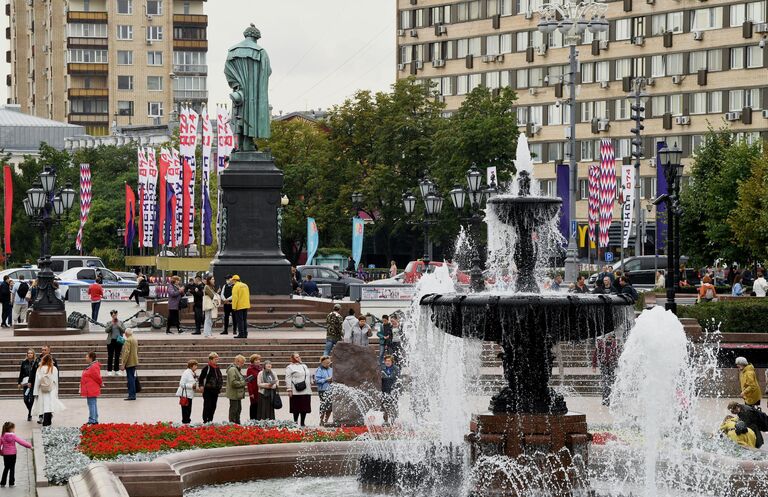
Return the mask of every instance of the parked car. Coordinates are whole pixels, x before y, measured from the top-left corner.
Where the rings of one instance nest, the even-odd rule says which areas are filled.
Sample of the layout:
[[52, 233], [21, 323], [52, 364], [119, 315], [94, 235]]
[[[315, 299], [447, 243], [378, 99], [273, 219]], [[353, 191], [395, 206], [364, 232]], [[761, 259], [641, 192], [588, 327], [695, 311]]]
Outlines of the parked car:
[[377, 280], [373, 280], [366, 283], [369, 285], [375, 285], [379, 286], [384, 285], [394, 285], [405, 284], [405, 272], [400, 272], [394, 277], [383, 279]]
[[[619, 270], [626, 273], [628, 275], [633, 286], [641, 288], [653, 288], [655, 285], [655, 270], [663, 270], [666, 277], [667, 261], [667, 257], [662, 255], [658, 256], [658, 261], [655, 256], [649, 255], [647, 256], [635, 256], [626, 258], [624, 261], [613, 265], [614, 271]], [[699, 278], [696, 270], [690, 268], [686, 268], [686, 274], [689, 284], [693, 285], [699, 283]], [[593, 273], [588, 279], [588, 285], [593, 286], [596, 284], [598, 273]], [[680, 260], [681, 264], [685, 264], [689, 258], [681, 256]]]
[[134, 281], [124, 280], [119, 276], [110, 270], [102, 267], [97, 268], [73, 268], [62, 273], [57, 276], [57, 281], [59, 282], [61, 295], [66, 301], [68, 297], [68, 286], [73, 284], [78, 285], [91, 285], [96, 279], [97, 274], [101, 274], [104, 284], [111, 285], [134, 287], [136, 283]]
[[332, 296], [337, 297], [344, 297], [349, 295], [349, 286], [353, 284], [364, 284], [365, 282], [360, 279], [344, 275], [330, 268], [324, 266], [310, 265], [303, 265], [296, 267], [304, 280], [307, 275], [312, 275], [313, 280], [319, 285], [324, 284], [330, 284]]
[[137, 274], [133, 272], [121, 271], [113, 271], [114, 273], [115, 274], [122, 278], [122, 280], [127, 281], [131, 281], [135, 282], [139, 279], [138, 278]]
[[99, 257], [71, 255], [73, 256], [51, 256], [51, 268], [55, 275], [74, 268], [104, 268], [105, 266], [101, 259]]
[[[440, 261], [430, 261], [428, 266], [421, 260], [416, 260], [408, 263], [403, 273], [405, 283], [416, 283], [424, 274], [433, 272], [435, 268], [443, 266], [444, 263]], [[462, 271], [456, 271], [457, 281], [461, 284], [470, 284], [470, 276]], [[452, 275], [455, 270], [455, 265], [449, 265], [449, 270]]]
[[35, 279], [39, 270], [36, 266], [31, 266], [29, 267], [13, 268], [0, 271], [0, 281], [2, 281], [6, 275], [10, 277], [13, 281], [18, 281], [19, 276], [23, 275], [25, 280], [29, 282]]

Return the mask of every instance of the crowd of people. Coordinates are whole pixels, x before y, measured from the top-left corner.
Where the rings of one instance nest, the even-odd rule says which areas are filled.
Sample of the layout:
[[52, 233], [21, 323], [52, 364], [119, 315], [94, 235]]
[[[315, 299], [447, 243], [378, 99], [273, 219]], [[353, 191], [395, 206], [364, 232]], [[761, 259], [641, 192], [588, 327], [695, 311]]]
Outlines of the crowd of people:
[[31, 284], [25, 280], [24, 275], [20, 275], [16, 282], [6, 274], [0, 284], [0, 328], [12, 328], [15, 323], [26, 323], [27, 313], [30, 304], [36, 296], [38, 291], [36, 279]]

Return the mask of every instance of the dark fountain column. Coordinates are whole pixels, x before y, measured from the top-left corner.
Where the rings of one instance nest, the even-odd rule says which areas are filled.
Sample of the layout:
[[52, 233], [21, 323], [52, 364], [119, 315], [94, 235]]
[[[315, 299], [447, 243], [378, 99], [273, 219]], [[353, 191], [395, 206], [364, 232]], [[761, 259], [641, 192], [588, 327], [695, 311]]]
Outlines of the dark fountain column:
[[223, 282], [225, 274], [238, 274], [249, 287], [251, 295], [290, 295], [290, 265], [281, 250], [277, 234], [277, 210], [280, 205], [283, 175], [275, 165], [271, 154], [257, 151], [234, 152], [229, 167], [221, 174], [220, 183], [222, 190], [222, 230], [219, 250], [212, 265], [216, 281]]

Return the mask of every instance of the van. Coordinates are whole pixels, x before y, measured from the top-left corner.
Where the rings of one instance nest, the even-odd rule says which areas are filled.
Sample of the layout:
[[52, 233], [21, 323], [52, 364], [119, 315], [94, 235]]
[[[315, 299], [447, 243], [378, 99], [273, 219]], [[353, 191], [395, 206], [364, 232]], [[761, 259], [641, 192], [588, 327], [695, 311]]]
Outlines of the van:
[[95, 267], [104, 268], [105, 266], [103, 262], [99, 257], [87, 256], [51, 256], [51, 269], [57, 275], [65, 271], [73, 268], [88, 267]]

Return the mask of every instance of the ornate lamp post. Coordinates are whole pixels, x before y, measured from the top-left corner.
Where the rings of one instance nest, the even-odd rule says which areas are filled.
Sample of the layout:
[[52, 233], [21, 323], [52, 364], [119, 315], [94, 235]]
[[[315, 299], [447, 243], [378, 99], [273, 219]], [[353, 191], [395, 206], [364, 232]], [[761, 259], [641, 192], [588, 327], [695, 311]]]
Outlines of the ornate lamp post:
[[659, 155], [667, 183], [672, 187], [671, 194], [663, 194], [653, 201], [655, 206], [662, 202], [666, 203], [667, 219], [667, 251], [666, 308], [676, 314], [677, 308], [675, 300], [675, 294], [677, 289], [679, 276], [678, 270], [680, 255], [680, 241], [679, 218], [681, 213], [679, 201], [680, 195], [680, 184], [683, 172], [683, 165], [681, 164], [682, 152], [675, 143], [670, 149], [666, 144], [659, 151]]
[[360, 212], [364, 213], [369, 217], [371, 221], [375, 221], [375, 218], [372, 212], [366, 210], [363, 206], [364, 200], [365, 202], [365, 197], [363, 193], [355, 191], [351, 195], [351, 199], [354, 211], [355, 211], [355, 217]]
[[[437, 192], [434, 184], [426, 175], [419, 183], [419, 187], [424, 204], [424, 218], [420, 221], [410, 221], [414, 224], [421, 224], [423, 229], [424, 236], [423, 261], [426, 266], [430, 261], [430, 253], [429, 227], [437, 222], [437, 217], [441, 212], [443, 204], [443, 199]], [[417, 197], [410, 192], [405, 192], [402, 197], [404, 208], [408, 216], [412, 216], [415, 212]]]
[[[578, 71], [578, 52], [575, 47], [581, 40], [582, 34], [587, 30], [593, 33], [607, 32], [609, 25], [604, 15], [609, 6], [591, 0], [587, 0], [576, 3], [566, 0], [563, 4], [549, 3], [539, 8], [541, 19], [538, 25], [539, 32], [546, 36], [558, 29], [564, 36], [564, 43], [569, 46], [569, 71], [564, 80], [568, 84], [569, 93], [568, 98], [563, 101], [569, 107], [570, 123], [567, 135], [566, 155], [569, 159], [569, 195], [568, 210], [571, 223], [576, 220], [576, 198], [578, 182], [576, 155], [576, 75]], [[578, 274], [578, 252], [575, 235], [573, 231], [569, 236], [565, 264], [566, 281], [575, 281]]]
[[458, 213], [463, 213], [465, 209], [465, 200], [468, 199], [469, 209], [468, 215], [463, 215], [462, 220], [470, 223], [474, 240], [471, 263], [472, 267], [470, 273], [472, 289], [477, 292], [484, 290], [484, 281], [482, 270], [481, 252], [479, 247], [480, 243], [480, 235], [478, 227], [483, 218], [482, 206], [486, 198], [492, 196], [496, 193], [495, 187], [488, 187], [481, 183], [482, 173], [473, 165], [466, 173], [467, 189], [456, 184], [450, 192], [452, 202]]
[[46, 167], [44, 171], [40, 173], [39, 180], [27, 192], [27, 197], [24, 201], [24, 208], [33, 225], [40, 227], [41, 237], [41, 249], [38, 264], [40, 270], [37, 276], [38, 293], [35, 300], [32, 304], [33, 311], [29, 321], [29, 328], [64, 328], [66, 324], [66, 317], [64, 303], [56, 294], [54, 279], [54, 274], [51, 269], [50, 243], [50, 234], [53, 226], [60, 222], [62, 215], [67, 215], [72, 207], [76, 194], [69, 182], [62, 188], [56, 189], [56, 171], [50, 167]]

